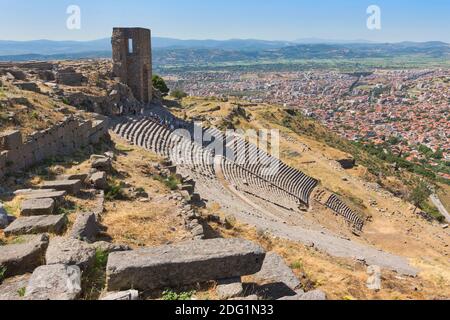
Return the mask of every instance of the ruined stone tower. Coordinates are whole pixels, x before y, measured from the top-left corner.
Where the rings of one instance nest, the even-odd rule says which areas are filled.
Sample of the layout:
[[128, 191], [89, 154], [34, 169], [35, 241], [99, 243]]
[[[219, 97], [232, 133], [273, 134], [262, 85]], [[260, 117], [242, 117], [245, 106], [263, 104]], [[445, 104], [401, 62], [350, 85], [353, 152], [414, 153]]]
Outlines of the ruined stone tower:
[[126, 83], [131, 89], [136, 99], [145, 103], [150, 102], [152, 98], [152, 66], [151, 43], [151, 32], [149, 29], [137, 28], [114, 28], [112, 38], [113, 62], [113, 73], [120, 78], [121, 82]]

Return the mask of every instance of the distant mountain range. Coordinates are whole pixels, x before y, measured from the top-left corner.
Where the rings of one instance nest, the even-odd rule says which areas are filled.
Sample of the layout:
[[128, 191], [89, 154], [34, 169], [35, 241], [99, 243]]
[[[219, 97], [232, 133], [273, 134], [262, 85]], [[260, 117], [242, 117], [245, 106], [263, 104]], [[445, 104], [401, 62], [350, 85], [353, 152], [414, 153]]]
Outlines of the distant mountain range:
[[[152, 41], [155, 63], [160, 65], [168, 63], [174, 64], [195, 63], [205, 59], [209, 62], [240, 61], [251, 59], [288, 59], [327, 58], [346, 58], [385, 57], [399, 55], [414, 54], [437, 58], [450, 56], [450, 45], [442, 42], [431, 42], [417, 43], [413, 42], [391, 43], [373, 43], [362, 40], [328, 40], [311, 38], [292, 41], [272, 41], [249, 39], [211, 40], [182, 40], [169, 38], [153, 37]], [[90, 41], [55, 41], [45, 40], [23, 41], [10, 41], [0, 40], [0, 61], [14, 61], [91, 58], [106, 58], [111, 56], [111, 42], [109, 38]]]

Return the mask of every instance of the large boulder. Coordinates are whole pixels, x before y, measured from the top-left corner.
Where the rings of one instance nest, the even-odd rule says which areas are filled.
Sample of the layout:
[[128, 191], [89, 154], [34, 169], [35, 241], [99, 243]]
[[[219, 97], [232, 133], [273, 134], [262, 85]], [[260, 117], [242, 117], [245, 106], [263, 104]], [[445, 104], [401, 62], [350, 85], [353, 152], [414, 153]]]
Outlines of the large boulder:
[[200, 282], [237, 277], [253, 274], [260, 270], [264, 259], [265, 253], [261, 247], [251, 242], [240, 239], [215, 239], [211, 240], [203, 240], [189, 241], [174, 245], [169, 245], [153, 248], [148, 248], [132, 251], [110, 253], [107, 268], [107, 282], [109, 290], [114, 291], [126, 290], [132, 288], [139, 290], [147, 290], [184, 285]]
[[53, 214], [55, 207], [55, 202], [53, 199], [49, 198], [42, 198], [44, 199], [38, 198], [40, 199], [32, 199], [24, 200], [21, 205], [20, 211], [22, 216], [30, 216], [45, 215], [49, 215]]
[[85, 270], [91, 266], [94, 261], [96, 251], [93, 247], [86, 243], [77, 239], [69, 238], [58, 237], [51, 240], [46, 253], [46, 261], [48, 265], [57, 264], [74, 265], [79, 266], [81, 270]]
[[69, 266], [61, 264], [57, 264], [53, 265], [47, 265], [39, 267], [33, 272], [25, 291], [25, 298], [28, 300], [74, 300], [78, 298], [81, 292], [81, 272], [78, 266]]
[[65, 215], [51, 215], [49, 216], [43, 216], [21, 217], [17, 219], [4, 230], [5, 236], [18, 235], [30, 234], [45, 233], [49, 233], [60, 234], [63, 232], [67, 222], [67, 219]]
[[70, 233], [70, 237], [84, 241], [93, 242], [100, 231], [99, 225], [97, 221], [95, 213], [79, 213]]
[[48, 245], [48, 235], [39, 235], [28, 238], [25, 243], [0, 246], [0, 266], [2, 266], [6, 269], [4, 276], [7, 277], [11, 277], [16, 275], [20, 275], [31, 272], [39, 266], [45, 263], [45, 251]]

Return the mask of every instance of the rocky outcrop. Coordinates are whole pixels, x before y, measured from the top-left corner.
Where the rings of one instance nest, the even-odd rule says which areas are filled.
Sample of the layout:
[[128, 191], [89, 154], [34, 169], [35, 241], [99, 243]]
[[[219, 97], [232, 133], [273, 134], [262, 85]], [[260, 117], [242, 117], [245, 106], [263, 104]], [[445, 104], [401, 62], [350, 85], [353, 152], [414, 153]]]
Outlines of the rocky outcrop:
[[148, 290], [189, 284], [219, 279], [238, 277], [258, 272], [261, 268], [265, 254], [263, 249], [257, 245], [248, 241], [240, 239], [216, 239], [212, 240], [204, 240], [190, 241], [178, 244], [132, 251], [111, 253], [108, 260], [107, 271], [107, 284], [109, 290], [124, 290], [132, 288], [140, 290]]

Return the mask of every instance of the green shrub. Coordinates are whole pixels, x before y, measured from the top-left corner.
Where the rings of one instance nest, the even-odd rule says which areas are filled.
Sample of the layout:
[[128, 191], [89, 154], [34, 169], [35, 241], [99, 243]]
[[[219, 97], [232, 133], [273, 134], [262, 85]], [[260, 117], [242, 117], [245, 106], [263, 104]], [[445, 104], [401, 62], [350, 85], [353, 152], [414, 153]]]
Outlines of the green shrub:
[[19, 297], [24, 297], [26, 292], [26, 288], [25, 287], [21, 287], [23, 288], [19, 288], [17, 291], [18, 296], [19, 294]]
[[178, 189], [178, 185], [181, 184], [181, 181], [177, 179], [175, 175], [171, 175], [167, 177], [159, 176], [161, 175], [157, 175], [153, 177], [155, 178], [154, 179], [161, 182], [162, 183], [171, 190], [173, 191]]
[[290, 267], [292, 268], [290, 269], [302, 270], [303, 268], [303, 263], [300, 261], [295, 261], [297, 262], [293, 262]]
[[126, 197], [123, 191], [123, 185], [122, 183], [114, 182], [114, 181], [109, 184], [105, 194], [105, 199], [109, 201], [118, 200], [124, 200], [127, 198]]
[[170, 94], [173, 98], [178, 99], [179, 99], [179, 100], [184, 98], [188, 96], [185, 92], [179, 89], [174, 89], [176, 90], [172, 90]]
[[178, 301], [176, 300], [182, 301], [191, 300], [193, 296], [195, 293], [195, 291], [177, 293], [171, 290], [167, 290], [163, 292], [162, 300], [171, 301]]
[[170, 91], [165, 82], [163, 78], [157, 75], [154, 75], [152, 78], [152, 82], [153, 86], [161, 92], [163, 96], [166, 96], [169, 92]]
[[101, 293], [104, 289], [106, 285], [106, 267], [109, 253], [105, 251], [101, 250], [96, 250], [93, 266], [89, 269], [85, 275], [83, 275], [84, 280], [83, 281], [82, 286], [84, 294], [83, 297], [86, 300], [97, 300]]

